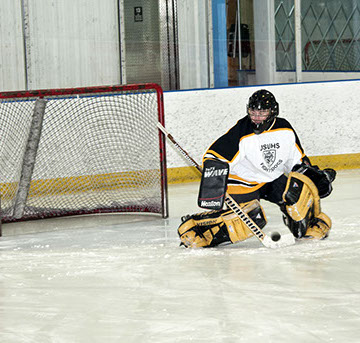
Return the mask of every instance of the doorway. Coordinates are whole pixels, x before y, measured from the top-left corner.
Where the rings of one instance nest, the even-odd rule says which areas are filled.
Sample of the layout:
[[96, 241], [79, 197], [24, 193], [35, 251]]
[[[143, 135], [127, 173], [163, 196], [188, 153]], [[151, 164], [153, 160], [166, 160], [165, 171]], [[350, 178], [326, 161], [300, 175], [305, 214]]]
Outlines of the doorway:
[[228, 76], [228, 82], [229, 86], [241, 86], [251, 84], [255, 73], [254, 35], [253, 4], [253, 0], [227, 0], [227, 42]]

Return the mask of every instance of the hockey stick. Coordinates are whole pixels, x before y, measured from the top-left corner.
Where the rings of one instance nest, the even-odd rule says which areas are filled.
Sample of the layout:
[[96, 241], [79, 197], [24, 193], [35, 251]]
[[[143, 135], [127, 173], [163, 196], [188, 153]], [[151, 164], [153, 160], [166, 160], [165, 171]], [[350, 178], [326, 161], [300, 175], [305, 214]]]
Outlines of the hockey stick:
[[[295, 244], [295, 239], [292, 234], [288, 234], [278, 237], [275, 241], [261, 229], [256, 224], [241, 208], [233, 198], [227, 193], [225, 195], [225, 202], [229, 208], [231, 208], [234, 212], [245, 224], [260, 241], [265, 247], [270, 248], [278, 248]], [[159, 129], [173, 144], [181, 153], [198, 171], [202, 173], [202, 169], [198, 163], [179, 145], [170, 133], [166, 130], [164, 126], [159, 123], [157, 125]]]

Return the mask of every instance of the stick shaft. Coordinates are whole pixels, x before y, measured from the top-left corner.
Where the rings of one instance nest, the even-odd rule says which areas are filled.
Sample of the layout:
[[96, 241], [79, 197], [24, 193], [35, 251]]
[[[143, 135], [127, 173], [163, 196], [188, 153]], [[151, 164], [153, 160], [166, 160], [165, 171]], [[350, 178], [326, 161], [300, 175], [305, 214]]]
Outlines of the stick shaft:
[[200, 173], [202, 173], [202, 169], [198, 163], [179, 145], [173, 137], [165, 128], [161, 123], [158, 123], [158, 127], [164, 134], [173, 144], [181, 153]]

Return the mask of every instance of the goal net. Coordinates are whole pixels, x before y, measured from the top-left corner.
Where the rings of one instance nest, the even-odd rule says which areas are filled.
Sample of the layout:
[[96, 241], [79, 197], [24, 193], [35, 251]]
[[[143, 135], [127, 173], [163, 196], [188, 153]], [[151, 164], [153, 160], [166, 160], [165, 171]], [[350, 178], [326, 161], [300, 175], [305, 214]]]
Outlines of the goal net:
[[314, 71], [360, 71], [360, 40], [352, 39], [340, 39], [334, 40], [315, 40], [307, 42], [304, 49], [305, 65], [305, 70]]
[[165, 138], [157, 128], [158, 121], [164, 125], [163, 96], [160, 86], [153, 84], [134, 85], [13, 92], [0, 93], [0, 181], [2, 223], [31, 219], [84, 214], [122, 212], [146, 212], [160, 214], [167, 218], [167, 187]]

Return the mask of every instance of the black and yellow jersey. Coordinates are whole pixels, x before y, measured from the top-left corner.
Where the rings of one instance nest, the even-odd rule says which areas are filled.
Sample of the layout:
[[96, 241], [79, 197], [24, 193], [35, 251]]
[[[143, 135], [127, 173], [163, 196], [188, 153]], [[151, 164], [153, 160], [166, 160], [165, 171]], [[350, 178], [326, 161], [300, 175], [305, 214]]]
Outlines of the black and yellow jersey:
[[210, 158], [216, 158], [229, 163], [230, 167], [230, 172], [228, 182], [228, 192], [231, 194], [236, 194], [252, 192], [259, 188], [265, 183], [273, 181], [279, 177], [284, 173], [289, 173], [294, 165], [298, 164], [304, 161], [309, 161], [302, 148], [298, 137], [295, 131], [287, 120], [282, 118], [276, 118], [274, 122], [270, 128], [260, 134], [255, 134], [251, 125], [250, 118], [247, 116], [238, 121], [229, 131], [214, 142], [207, 150], [204, 156], [203, 160]]

